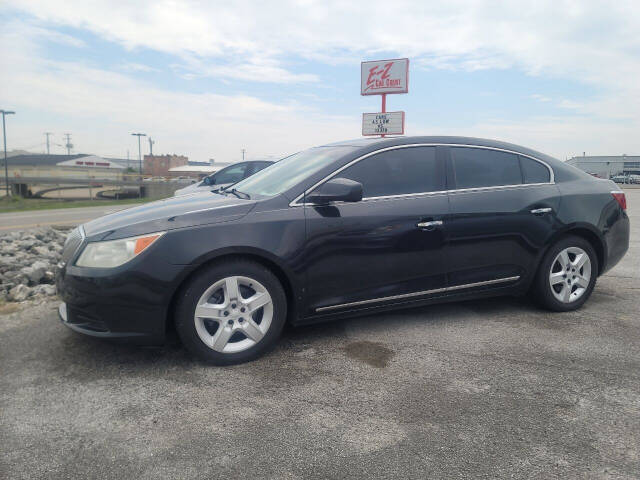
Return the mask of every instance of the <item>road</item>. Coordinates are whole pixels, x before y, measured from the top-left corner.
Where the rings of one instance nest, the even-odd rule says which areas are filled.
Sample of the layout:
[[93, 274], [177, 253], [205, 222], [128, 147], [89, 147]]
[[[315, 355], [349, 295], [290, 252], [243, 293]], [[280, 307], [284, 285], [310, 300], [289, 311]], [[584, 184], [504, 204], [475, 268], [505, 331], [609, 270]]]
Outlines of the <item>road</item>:
[[632, 230], [631, 249], [620, 265], [599, 279], [592, 297], [580, 311], [561, 314], [540, 310], [525, 299], [502, 298], [448, 304], [362, 317], [319, 326], [288, 330], [274, 352], [252, 363], [226, 368], [208, 367], [192, 359], [176, 341], [155, 349], [112, 344], [74, 334], [57, 321], [56, 303], [30, 304], [19, 312], [0, 316], [0, 478], [46, 478], [183, 478], [271, 478], [275, 479], [376, 478], [591, 478], [640, 479], [640, 190], [628, 193]]
[[55, 225], [75, 225], [80, 224], [109, 213], [131, 207], [132, 205], [117, 206], [111, 205], [107, 206], [86, 207], [55, 209], [25, 211], [6, 213], [0, 213], [0, 231], [7, 231], [27, 229], [40, 226]]

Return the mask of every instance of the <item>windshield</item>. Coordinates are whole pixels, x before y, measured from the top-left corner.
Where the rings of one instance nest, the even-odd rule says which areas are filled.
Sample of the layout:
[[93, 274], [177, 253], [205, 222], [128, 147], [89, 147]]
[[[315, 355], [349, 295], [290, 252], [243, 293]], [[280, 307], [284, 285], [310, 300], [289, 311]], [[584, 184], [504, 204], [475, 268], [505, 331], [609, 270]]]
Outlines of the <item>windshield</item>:
[[302, 151], [285, 158], [233, 186], [234, 189], [252, 196], [277, 196], [334, 161], [349, 152], [354, 147], [341, 146], [339, 147], [317, 147]]

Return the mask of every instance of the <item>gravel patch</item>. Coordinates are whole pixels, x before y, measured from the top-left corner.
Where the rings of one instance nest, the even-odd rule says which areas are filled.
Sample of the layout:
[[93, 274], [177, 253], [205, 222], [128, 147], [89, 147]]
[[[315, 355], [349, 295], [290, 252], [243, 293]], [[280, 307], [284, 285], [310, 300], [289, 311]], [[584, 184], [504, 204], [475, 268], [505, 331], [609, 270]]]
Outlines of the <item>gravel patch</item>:
[[0, 233], [0, 302], [23, 302], [29, 299], [47, 297], [55, 295], [56, 291], [54, 284], [57, 265], [59, 263], [64, 243], [69, 229], [63, 228], [42, 227], [37, 229], [4, 233]]

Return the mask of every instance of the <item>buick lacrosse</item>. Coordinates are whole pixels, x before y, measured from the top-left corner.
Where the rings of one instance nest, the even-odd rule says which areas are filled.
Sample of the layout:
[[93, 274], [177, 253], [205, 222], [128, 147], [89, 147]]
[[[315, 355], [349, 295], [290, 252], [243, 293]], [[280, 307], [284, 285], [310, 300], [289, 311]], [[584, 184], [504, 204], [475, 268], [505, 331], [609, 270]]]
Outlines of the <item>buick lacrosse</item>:
[[625, 196], [613, 182], [595, 178], [544, 154], [512, 144], [466, 137], [404, 137], [380, 139], [361, 139], [312, 148], [293, 155], [220, 192], [207, 191], [142, 205], [96, 219], [76, 228], [67, 238], [56, 284], [63, 302], [58, 310], [65, 325], [87, 335], [155, 343], [162, 342], [168, 329], [175, 328], [185, 346], [195, 355], [214, 364], [231, 364], [255, 359], [276, 343], [286, 322], [299, 325], [379, 311], [491, 296], [531, 294], [543, 308], [559, 312], [577, 309], [585, 303], [593, 291], [597, 277], [618, 263], [629, 247], [629, 227]]

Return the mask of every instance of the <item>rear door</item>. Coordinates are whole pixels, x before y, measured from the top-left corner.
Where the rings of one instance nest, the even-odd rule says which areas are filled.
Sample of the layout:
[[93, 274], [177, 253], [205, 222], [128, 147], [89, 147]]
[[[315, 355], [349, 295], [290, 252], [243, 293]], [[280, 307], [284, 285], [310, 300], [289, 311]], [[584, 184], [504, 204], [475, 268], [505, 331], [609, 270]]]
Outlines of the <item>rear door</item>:
[[451, 214], [446, 224], [449, 239], [448, 254], [450, 266], [449, 279], [450, 286], [462, 286], [479, 283], [509, 284], [524, 278], [536, 270], [536, 257], [552, 234], [560, 199], [550, 168], [541, 161], [512, 152], [482, 147], [450, 147], [447, 168]]
[[426, 146], [393, 149], [374, 154], [355, 163], [336, 174], [333, 178], [346, 178], [363, 183], [363, 201], [322, 206], [306, 205], [305, 210], [307, 226], [306, 258], [308, 277], [307, 286], [308, 314], [329, 313], [421, 298], [446, 287], [446, 263], [444, 253], [445, 236], [441, 224], [449, 209], [445, 185], [444, 157], [439, 148]]

